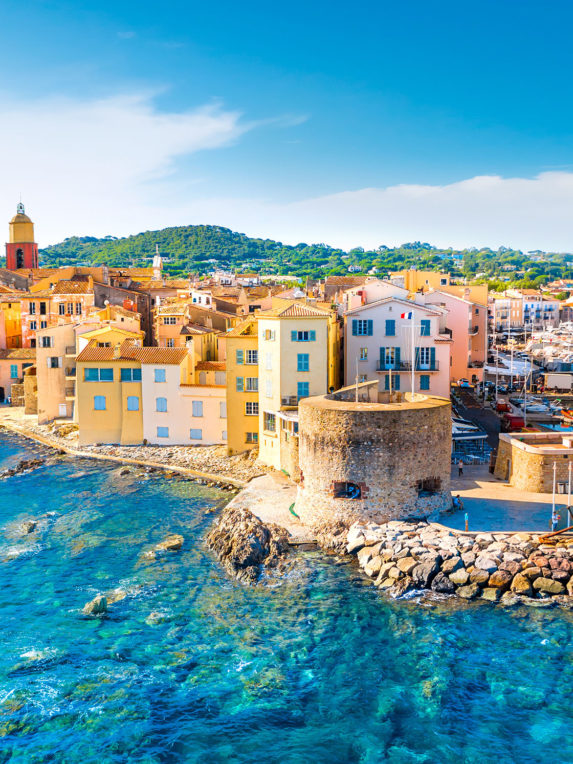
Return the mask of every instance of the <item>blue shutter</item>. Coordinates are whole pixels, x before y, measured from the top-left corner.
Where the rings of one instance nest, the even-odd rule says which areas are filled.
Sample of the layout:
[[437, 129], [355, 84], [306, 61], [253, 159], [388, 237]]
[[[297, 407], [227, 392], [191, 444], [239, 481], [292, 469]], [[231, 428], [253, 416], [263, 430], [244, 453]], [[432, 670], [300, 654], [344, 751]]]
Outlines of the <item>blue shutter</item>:
[[393, 319], [390, 319], [386, 320], [386, 336], [395, 336], [395, 322]]
[[353, 336], [357, 336], [358, 334], [358, 321], [355, 319], [353, 319], [352, 322], [352, 334]]
[[421, 335], [424, 336], [430, 336], [430, 320], [421, 320]]
[[420, 361], [420, 349], [421, 348], [417, 347], [415, 348], [415, 352], [414, 369], [418, 369]]
[[431, 347], [430, 350], [430, 369], [434, 370], [435, 368], [435, 347]]
[[400, 375], [396, 374], [394, 377], [394, 389], [397, 391], [401, 390], [400, 389]]
[[387, 373], [385, 376], [385, 390], [389, 390], [389, 376]]
[[396, 369], [399, 369], [401, 360], [400, 359], [400, 347], [396, 347], [395, 350], [395, 363]]
[[291, 333], [291, 341], [296, 342], [297, 340], [297, 332], [296, 330], [292, 330]]
[[373, 334], [373, 322], [372, 320], [368, 320], [367, 323], [367, 334], [368, 336], [372, 336]]
[[316, 332], [315, 330], [311, 330], [309, 334], [310, 338], [310, 341], [315, 341], [316, 339]]
[[420, 375], [420, 390], [429, 390], [430, 384], [430, 379], [429, 375], [428, 375], [422, 374], [424, 375]]
[[236, 349], [236, 363], [239, 364], [244, 364], [244, 350], [240, 349]]
[[236, 380], [236, 391], [239, 392], [243, 392], [244, 390], [244, 378], [242, 377], [237, 377]]
[[380, 347], [380, 368], [384, 370], [385, 364], [385, 347]]

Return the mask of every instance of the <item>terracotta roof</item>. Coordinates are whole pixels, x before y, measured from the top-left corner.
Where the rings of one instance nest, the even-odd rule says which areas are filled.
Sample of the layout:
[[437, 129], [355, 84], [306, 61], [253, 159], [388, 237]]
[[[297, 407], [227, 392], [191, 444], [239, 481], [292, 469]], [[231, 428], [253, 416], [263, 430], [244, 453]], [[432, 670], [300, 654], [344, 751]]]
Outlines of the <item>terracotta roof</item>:
[[329, 312], [306, 303], [295, 302], [285, 307], [283, 306], [269, 311], [265, 311], [258, 314], [261, 317], [302, 317], [306, 318], [311, 317], [328, 317]]
[[54, 295], [59, 294], [90, 294], [93, 292], [93, 288], [88, 281], [78, 280], [60, 280], [54, 287], [52, 292]]
[[159, 289], [163, 288], [188, 289], [189, 285], [188, 281], [184, 279], [167, 279], [163, 280], [153, 280], [143, 285], [143, 289]]
[[[258, 335], [258, 323], [254, 317], [250, 317], [243, 321], [223, 336], [228, 337], [253, 337], [256, 339]], [[265, 313], [258, 315], [266, 315]]]
[[30, 292], [30, 293], [25, 295], [25, 299], [32, 300], [42, 298], [48, 298], [52, 297], [52, 290], [48, 289], [49, 290], [42, 290], [34, 292]]
[[181, 328], [180, 334], [185, 335], [202, 334], [211, 333], [216, 331], [215, 329], [198, 324], [192, 323], [188, 323]]
[[134, 346], [130, 341], [124, 341], [121, 346], [119, 357], [115, 357], [115, 347], [98, 347], [94, 345], [89, 345], [81, 351], [75, 362], [92, 362], [96, 361], [117, 362], [129, 360], [136, 360], [143, 364], [180, 365], [188, 353], [187, 348], [170, 348], [142, 347]]
[[13, 349], [0, 349], [0, 360], [4, 360], [8, 359], [13, 360], [35, 360], [36, 356], [36, 348], [15, 348]]
[[196, 370], [201, 371], [208, 371], [206, 370], [215, 371], [226, 371], [226, 361], [201, 361], [196, 364]]
[[364, 276], [357, 277], [351, 276], [331, 276], [326, 278], [325, 282], [325, 286], [337, 285], [338, 286], [349, 286], [349, 287], [361, 285], [365, 283], [368, 277]]

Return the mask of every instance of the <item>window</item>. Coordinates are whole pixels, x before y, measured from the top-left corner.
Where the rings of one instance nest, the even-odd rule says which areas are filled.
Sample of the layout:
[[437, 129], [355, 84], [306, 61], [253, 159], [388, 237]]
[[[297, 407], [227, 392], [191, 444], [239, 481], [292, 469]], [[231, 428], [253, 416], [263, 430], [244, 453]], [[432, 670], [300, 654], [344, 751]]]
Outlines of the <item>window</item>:
[[97, 347], [111, 347], [111, 342], [98, 342], [97, 345]]
[[418, 481], [417, 490], [419, 495], [431, 495], [436, 493], [441, 490], [441, 479], [433, 477], [431, 478], [427, 478], [423, 480]]
[[341, 482], [335, 481], [333, 485], [333, 498], [352, 499], [361, 499], [361, 489], [359, 485], [350, 482], [342, 481]]
[[264, 335], [265, 340], [270, 341], [274, 341], [276, 336], [275, 331], [276, 330], [267, 330], [269, 329], [265, 330]]
[[227, 418], [227, 406], [226, 401], [220, 401], [219, 405], [220, 411], [220, 418]]
[[316, 332], [313, 330], [304, 330], [300, 331], [293, 330], [291, 333], [291, 341], [296, 342], [301, 342], [316, 341]]
[[239, 392], [243, 392], [244, 390], [244, 378], [242, 377], [237, 377], [236, 380], [236, 391]]
[[440, 281], [440, 285], [444, 286], [447, 285], [447, 278], [441, 278]]
[[99, 370], [96, 368], [85, 368], [84, 373], [84, 381], [88, 382], [95, 381], [99, 381]]
[[137, 368], [122, 368], [120, 373], [120, 377], [122, 382], [139, 382], [142, 378], [141, 373], [141, 369]]
[[164, 397], [157, 397], [156, 400], [156, 411], [159, 412], [167, 412], [167, 399]]
[[169, 428], [164, 426], [158, 426], [157, 429], [157, 437], [160, 438], [168, 438], [169, 436]]
[[360, 349], [359, 361], [367, 361], [368, 359], [368, 348], [364, 347]]
[[29, 325], [30, 330], [35, 331], [37, 328], [37, 321], [33, 320], [31, 321], [30, 322], [30, 327]]
[[49, 348], [53, 346], [53, 338], [50, 336], [45, 336], [41, 337], [41, 347], [44, 348]]
[[246, 361], [247, 364], [254, 365], [258, 364], [258, 351], [256, 350], [247, 350]]
[[276, 417], [274, 413], [264, 412], [264, 429], [271, 432], [276, 432]]
[[32, 315], [36, 314], [36, 303], [34, 302], [30, 302], [29, 305], [29, 313]]
[[373, 320], [353, 319], [352, 322], [352, 336], [373, 336]]
[[391, 320], [386, 320], [385, 325], [385, 332], [386, 336], [395, 336], [395, 320], [393, 319]]
[[43, 320], [41, 320], [40, 323], [40, 328], [42, 329], [47, 328], [47, 321]]
[[48, 368], [60, 368], [62, 364], [61, 363], [61, 359], [57, 357], [48, 357], [47, 362]]
[[203, 417], [203, 401], [192, 401], [192, 416], [195, 417]]
[[175, 346], [175, 340], [171, 338], [166, 340], [166, 347], [169, 348], [174, 348]]
[[245, 388], [247, 392], [258, 392], [259, 387], [258, 383], [259, 381], [257, 377], [251, 378], [247, 377], [245, 380], [246, 384]]
[[65, 315], [65, 305], [64, 303], [60, 303], [58, 307], [58, 311], [59, 315]]
[[246, 435], [245, 442], [250, 444], [254, 444], [258, 443], [258, 433], [256, 432], [247, 432]]
[[426, 319], [421, 321], [421, 336], [430, 336], [430, 320]]
[[46, 315], [46, 304], [45, 302], [41, 302], [39, 303], [40, 311], [40, 315]]
[[202, 440], [202, 429], [191, 429], [190, 432], [190, 439], [193, 440]]
[[113, 375], [113, 368], [100, 368], [99, 371], [99, 381], [113, 381], [114, 376]]
[[359, 375], [359, 383], [363, 383], [367, 381], [367, 374], [361, 374], [363, 375]]
[[240, 349], [236, 349], [236, 362], [239, 366], [240, 365], [244, 364], [244, 350]]
[[309, 354], [305, 353], [297, 354], [297, 372], [309, 372]]
[[215, 384], [217, 385], [221, 385], [221, 386], [226, 384], [226, 373], [221, 371], [216, 371], [215, 374]]
[[299, 400], [302, 398], [309, 396], [309, 382], [297, 382], [297, 396]]
[[163, 324], [166, 325], [175, 325], [177, 320], [175, 316], [165, 316], [163, 319]]
[[95, 397], [94, 395], [94, 410], [99, 410], [101, 411], [106, 410], [106, 400], [105, 396], [100, 395], [96, 395]]
[[82, 304], [78, 302], [78, 303], [75, 304], [75, 311], [77, 315], [81, 315], [82, 311]]
[[392, 390], [396, 391], [400, 391], [400, 375], [396, 374], [391, 375], [387, 374], [385, 377], [385, 390], [390, 390], [390, 375], [392, 379]]
[[272, 370], [272, 353], [266, 353], [265, 360], [265, 369], [268, 370]]
[[137, 396], [128, 396], [127, 399], [127, 410], [130, 411], [139, 411], [139, 397]]
[[245, 402], [245, 414], [247, 415], [258, 416], [259, 412], [259, 406], [258, 402]]
[[272, 392], [272, 379], [268, 378], [270, 379], [266, 379], [265, 384], [265, 393], [266, 397], [271, 398], [273, 393]]
[[67, 306], [67, 313], [69, 314], [73, 314], [74, 307], [74, 303], [68, 303]]
[[156, 368], [154, 371], [154, 380], [157, 384], [158, 383], [166, 382], [166, 370], [163, 368]]
[[11, 364], [10, 367], [10, 378], [13, 379], [17, 379], [18, 377], [18, 368], [17, 364]]
[[228, 431], [224, 430], [222, 432], [222, 440], [226, 441], [227, 439], [227, 432]]

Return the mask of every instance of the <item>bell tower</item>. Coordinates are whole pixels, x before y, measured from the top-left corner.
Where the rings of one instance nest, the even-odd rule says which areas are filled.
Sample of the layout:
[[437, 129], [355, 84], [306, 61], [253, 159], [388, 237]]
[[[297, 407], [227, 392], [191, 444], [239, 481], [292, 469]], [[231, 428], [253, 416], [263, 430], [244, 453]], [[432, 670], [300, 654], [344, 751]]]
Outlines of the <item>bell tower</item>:
[[34, 240], [34, 225], [30, 218], [26, 215], [24, 206], [21, 201], [17, 206], [17, 213], [11, 220], [9, 224], [9, 241], [6, 245], [6, 267], [9, 270], [26, 269], [38, 269], [38, 247]]

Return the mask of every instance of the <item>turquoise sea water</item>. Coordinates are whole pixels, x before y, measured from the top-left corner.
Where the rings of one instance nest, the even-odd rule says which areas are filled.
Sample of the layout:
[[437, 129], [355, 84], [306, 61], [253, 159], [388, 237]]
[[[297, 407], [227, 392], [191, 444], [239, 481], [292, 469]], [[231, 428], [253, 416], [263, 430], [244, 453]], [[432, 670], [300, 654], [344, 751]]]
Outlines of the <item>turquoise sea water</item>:
[[[0, 762], [304, 762], [321, 763], [508, 762], [572, 762], [571, 690], [573, 686], [572, 617], [560, 611], [504, 610], [485, 604], [444, 601], [432, 606], [409, 602], [386, 602], [352, 565], [320, 553], [301, 553], [297, 571], [275, 588], [246, 588], [228, 579], [202, 543], [213, 516], [229, 496], [184, 480], [169, 480], [157, 475], [121, 478], [116, 468], [103, 463], [50, 457], [50, 464], [33, 473], [0, 482]], [[130, 596], [112, 606], [104, 618], [83, 617], [80, 608], [98, 593], [123, 586]], [[141, 553], [173, 531], [185, 535], [183, 551], [154, 561], [142, 559]], [[0, 470], [37, 450], [5, 437], [0, 442]], [[18, 523], [48, 512], [58, 513], [28, 537], [17, 535]]]

